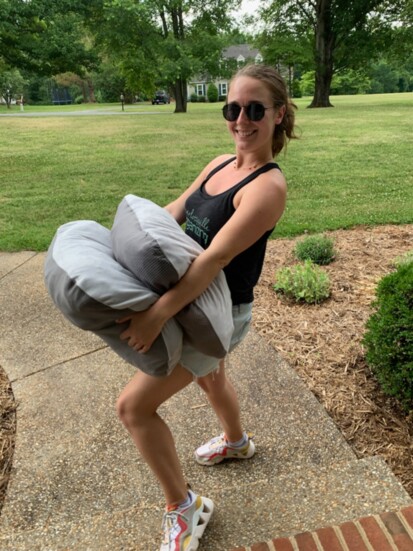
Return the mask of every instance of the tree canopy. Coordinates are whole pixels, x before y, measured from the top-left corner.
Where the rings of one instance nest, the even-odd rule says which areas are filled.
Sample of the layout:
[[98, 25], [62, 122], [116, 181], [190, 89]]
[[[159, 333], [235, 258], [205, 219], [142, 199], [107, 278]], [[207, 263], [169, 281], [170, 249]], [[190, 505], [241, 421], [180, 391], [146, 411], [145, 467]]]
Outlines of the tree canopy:
[[266, 32], [271, 34], [276, 42], [278, 32], [283, 36], [289, 35], [290, 44], [294, 39], [301, 45], [305, 39], [311, 44], [315, 77], [315, 93], [310, 107], [326, 107], [331, 106], [329, 97], [333, 75], [343, 69], [356, 69], [367, 60], [373, 58], [390, 44], [392, 36], [392, 26], [397, 18], [402, 13], [405, 3], [401, 0], [390, 1], [386, 0], [273, 0], [261, 13], [267, 27]]
[[96, 56], [88, 46], [84, 24], [84, 19], [88, 13], [91, 4], [80, 0], [33, 0], [29, 1], [21, 0], [0, 0], [0, 67], [18, 69], [40, 75], [52, 75], [60, 72], [71, 71], [80, 72], [94, 66], [97, 60]]
[[[176, 112], [185, 112], [187, 107], [187, 82], [195, 78], [209, 82], [218, 76], [227, 77], [237, 66], [236, 60], [222, 60], [222, 51], [225, 46], [242, 43], [252, 43], [253, 38], [240, 31], [230, 14], [240, 6], [240, 0], [13, 0], [0, 0], [0, 71], [4, 88], [21, 89], [34, 74], [37, 78], [52, 76], [60, 86], [77, 86], [76, 96], [80, 101], [94, 98], [94, 83], [101, 83], [100, 98], [118, 98], [121, 92], [130, 98], [137, 96], [148, 97], [158, 88], [167, 90], [176, 100]], [[369, 79], [374, 80], [374, 90], [409, 90], [412, 80], [411, 76], [413, 35], [413, 0], [266, 0], [255, 18], [265, 25], [255, 44], [259, 47], [267, 63], [289, 69], [290, 91], [296, 83], [291, 76], [304, 74], [303, 84], [315, 94], [310, 107], [330, 107], [330, 94], [336, 90], [369, 91]], [[387, 82], [380, 87], [380, 79]]]
[[190, 77], [199, 74], [217, 75], [219, 68], [219, 59], [223, 44], [220, 33], [231, 28], [228, 11], [239, 4], [239, 0], [122, 0], [107, 0], [101, 9], [95, 10], [94, 17], [90, 24], [96, 36], [97, 44], [104, 49], [106, 56], [116, 57], [129, 84], [148, 93], [152, 92], [155, 85], [167, 88], [173, 95], [176, 101], [176, 112], [185, 112], [187, 104], [187, 82]]

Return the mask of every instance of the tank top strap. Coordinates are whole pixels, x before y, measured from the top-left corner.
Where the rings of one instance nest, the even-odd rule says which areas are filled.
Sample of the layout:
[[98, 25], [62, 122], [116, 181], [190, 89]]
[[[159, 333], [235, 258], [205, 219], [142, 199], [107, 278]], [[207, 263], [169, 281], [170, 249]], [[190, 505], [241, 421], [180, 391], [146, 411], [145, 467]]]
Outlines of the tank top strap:
[[232, 162], [237, 158], [235, 156], [228, 159], [213, 169], [206, 177], [203, 182], [203, 185], [215, 174]]
[[[260, 175], [272, 169], [277, 169], [281, 170], [278, 164], [274, 162], [269, 162], [263, 166], [253, 172], [234, 186], [237, 190], [250, 182]], [[228, 159], [216, 167], [208, 174], [203, 182], [201, 187], [203, 188], [208, 181], [211, 177], [236, 159], [235, 156]]]
[[270, 162], [265, 165], [259, 168], [240, 181], [239, 183], [230, 188], [231, 196], [235, 195], [240, 189], [255, 179], [262, 174], [267, 172], [273, 169], [277, 169], [281, 170], [278, 164], [274, 162]]
[[280, 169], [278, 164], [274, 162], [270, 162], [259, 168], [250, 174], [240, 182], [239, 183], [238, 185], [242, 186], [247, 184], [249, 183], [260, 175], [269, 171], [269, 170], [276, 169]]

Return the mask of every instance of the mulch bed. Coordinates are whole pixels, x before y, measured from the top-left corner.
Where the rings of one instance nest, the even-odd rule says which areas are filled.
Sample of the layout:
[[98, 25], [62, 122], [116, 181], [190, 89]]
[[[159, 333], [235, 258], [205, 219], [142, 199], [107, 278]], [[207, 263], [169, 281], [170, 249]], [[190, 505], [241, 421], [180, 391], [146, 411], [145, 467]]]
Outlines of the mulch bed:
[[9, 476], [11, 471], [15, 437], [16, 423], [16, 407], [9, 380], [4, 370], [0, 367], [0, 513], [5, 498]]
[[276, 294], [272, 287], [275, 280], [274, 274], [278, 268], [295, 264], [294, 249], [297, 239], [274, 240], [269, 243], [264, 269], [256, 293], [253, 322], [256, 330], [281, 354], [296, 371], [323, 405], [358, 457], [378, 455], [384, 459], [402, 483], [409, 494], [413, 497], [413, 412], [406, 414], [398, 406], [397, 402], [383, 394], [365, 361], [361, 342], [365, 328], [365, 324], [372, 312], [372, 303], [378, 281], [394, 269], [394, 259], [413, 249], [413, 225], [393, 226], [388, 225], [371, 228], [360, 227], [350, 230], [342, 230], [326, 233], [334, 242], [337, 255], [333, 263], [323, 267], [329, 274], [332, 287], [332, 297], [319, 305], [298, 305]]
[[[358, 457], [380, 455], [386, 462], [413, 498], [413, 412], [406, 414], [398, 406], [396, 401], [383, 395], [365, 360], [361, 342], [366, 322], [372, 312], [372, 303], [378, 281], [392, 270], [396, 258], [413, 249], [413, 225], [393, 226], [387, 225], [372, 228], [362, 227], [325, 233], [334, 240], [337, 255], [334, 262], [324, 268], [330, 276], [332, 291], [331, 298], [319, 305], [305, 305], [293, 303], [276, 294], [273, 289], [275, 271], [279, 268], [295, 264], [294, 249], [297, 239], [279, 239], [269, 242], [264, 268], [256, 293], [253, 318], [254, 327], [293, 367], [323, 405]], [[7, 377], [0, 367], [0, 511], [4, 500], [13, 455], [15, 428], [15, 404]]]

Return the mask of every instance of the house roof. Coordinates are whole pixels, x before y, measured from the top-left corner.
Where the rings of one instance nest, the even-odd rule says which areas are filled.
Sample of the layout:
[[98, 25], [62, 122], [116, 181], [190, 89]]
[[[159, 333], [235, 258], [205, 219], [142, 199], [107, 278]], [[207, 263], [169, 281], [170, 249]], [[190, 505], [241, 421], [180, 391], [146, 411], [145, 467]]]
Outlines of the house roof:
[[245, 59], [254, 59], [260, 53], [258, 49], [254, 48], [247, 44], [241, 44], [239, 45], [233, 45], [228, 47], [224, 49], [222, 54], [224, 58], [233, 58], [238, 59], [241, 55]]

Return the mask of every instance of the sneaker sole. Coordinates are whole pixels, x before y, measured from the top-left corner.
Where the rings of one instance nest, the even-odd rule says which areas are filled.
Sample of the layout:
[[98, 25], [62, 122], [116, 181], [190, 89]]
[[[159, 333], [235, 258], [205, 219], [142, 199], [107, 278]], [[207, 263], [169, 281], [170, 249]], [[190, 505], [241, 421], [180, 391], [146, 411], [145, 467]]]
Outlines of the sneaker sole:
[[201, 496], [203, 507], [202, 511], [199, 515], [198, 523], [195, 529], [192, 534], [192, 537], [188, 545], [185, 549], [185, 551], [196, 551], [199, 545], [199, 541], [203, 534], [210, 520], [214, 510], [214, 504], [212, 500], [208, 498]]

